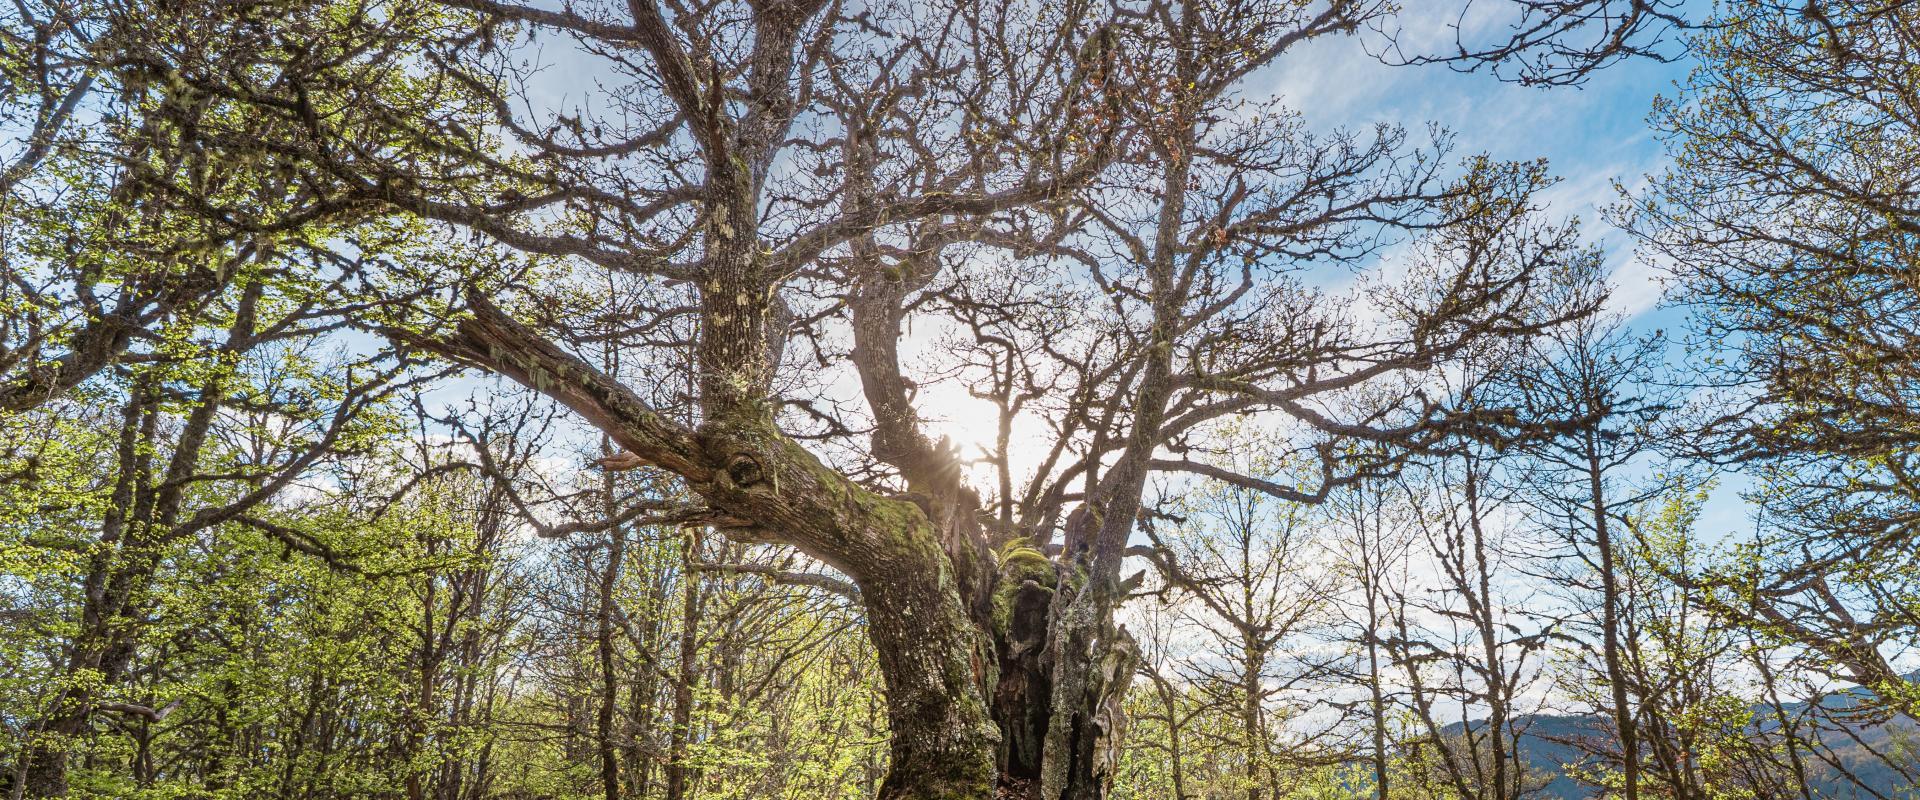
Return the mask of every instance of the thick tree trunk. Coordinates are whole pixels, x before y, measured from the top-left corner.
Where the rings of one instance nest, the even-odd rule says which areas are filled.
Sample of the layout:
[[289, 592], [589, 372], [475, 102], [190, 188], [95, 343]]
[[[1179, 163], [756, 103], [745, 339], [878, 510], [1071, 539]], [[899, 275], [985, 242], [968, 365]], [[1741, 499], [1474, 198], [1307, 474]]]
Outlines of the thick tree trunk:
[[[925, 611], [954, 603], [902, 593], [885, 581], [868, 589], [871, 632], [888, 682], [893, 761], [880, 795], [884, 798], [1006, 798], [1010, 800], [1094, 800], [1105, 796], [1114, 774], [1126, 722], [1121, 705], [1136, 665], [1132, 642], [1112, 622], [1110, 598], [1068, 581], [1064, 592], [1053, 564], [1034, 550], [1020, 549], [1001, 564], [993, 600], [990, 637], [967, 619], [929, 617]], [[903, 654], [954, 665], [962, 648], [968, 652], [969, 672], [943, 684], [912, 684], [899, 677], [929, 672], [896, 661]], [[1084, 659], [1086, 680], [1062, 693], [1055, 684], [1059, 657]], [[1048, 762], [1046, 742], [1051, 735], [1065, 742], [1060, 760]]]
[[994, 752], [1000, 738], [989, 717], [981, 689], [991, 669], [992, 657], [988, 643], [959, 611], [956, 592], [939, 592], [940, 583], [873, 581], [862, 589], [869, 609], [869, 633], [876, 648], [886, 684], [890, 731], [890, 769], [878, 795], [884, 800], [988, 798], [994, 782]]
[[[994, 797], [1088, 800], [1104, 797], [1125, 723], [1119, 707], [1134, 668], [1131, 644], [1111, 616], [1120, 593], [1113, 580], [1080, 577], [1103, 571], [1084, 566], [1063, 570], [1036, 549], [1018, 549], [995, 564], [977, 520], [977, 499], [955, 481], [912, 500], [878, 495], [829, 468], [774, 427], [760, 405], [743, 401], [730, 416], [711, 417], [696, 431], [674, 424], [621, 385], [475, 297], [474, 314], [452, 341], [424, 343], [514, 379], [567, 405], [642, 460], [680, 475], [717, 515], [716, 525], [734, 539], [787, 542], [843, 572], [860, 587], [887, 693], [891, 763], [879, 794], [886, 800], [945, 800]], [[1074, 679], [1064, 691], [1055, 685], [1062, 673]]]

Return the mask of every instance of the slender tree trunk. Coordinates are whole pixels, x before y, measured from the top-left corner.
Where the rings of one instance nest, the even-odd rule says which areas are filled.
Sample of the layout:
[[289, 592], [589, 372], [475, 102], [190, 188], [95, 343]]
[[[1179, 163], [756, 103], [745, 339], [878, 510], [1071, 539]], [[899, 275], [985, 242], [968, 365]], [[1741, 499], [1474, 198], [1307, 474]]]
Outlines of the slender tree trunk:
[[1262, 647], [1255, 636], [1249, 633], [1243, 636], [1246, 659], [1242, 676], [1245, 694], [1241, 711], [1242, 733], [1245, 744], [1245, 761], [1243, 768], [1247, 800], [1261, 800], [1261, 791], [1258, 770], [1264, 760], [1265, 748], [1264, 731], [1261, 722], [1261, 676], [1264, 670]]
[[1371, 715], [1372, 758], [1375, 781], [1375, 798], [1385, 800], [1389, 797], [1390, 783], [1386, 738], [1386, 717], [1385, 696], [1383, 691], [1379, 649], [1377, 595], [1370, 564], [1365, 567], [1369, 572], [1366, 598], [1368, 622], [1365, 632], [1368, 658], [1368, 684]]
[[1597, 456], [1597, 445], [1589, 432], [1587, 444], [1587, 473], [1595, 533], [1595, 546], [1599, 553], [1602, 590], [1603, 657], [1613, 704], [1613, 715], [1621, 750], [1624, 796], [1628, 800], [1639, 800], [1639, 758], [1636, 726], [1630, 707], [1626, 672], [1621, 660], [1620, 621], [1620, 591], [1602, 478], [1602, 469]]
[[[615, 525], [609, 533], [606, 561], [599, 586], [596, 626], [596, 643], [601, 682], [601, 693], [597, 721], [597, 731], [602, 787], [605, 800], [619, 800], [621, 793], [620, 763], [614, 728], [619, 688], [613, 626], [615, 592], [624, 556], [625, 534], [623, 526]], [[613, 473], [607, 472], [603, 480], [603, 494], [609, 515], [613, 515]]]
[[1153, 668], [1142, 666], [1141, 673], [1146, 676], [1164, 715], [1167, 739], [1167, 753], [1166, 762], [1168, 778], [1172, 792], [1167, 800], [1186, 800], [1184, 765], [1184, 726], [1179, 707], [1179, 697], [1170, 681]]
[[1510, 769], [1518, 769], [1511, 757], [1507, 733], [1510, 716], [1505, 671], [1495, 613], [1487, 546], [1482, 521], [1478, 480], [1473, 459], [1468, 458], [1465, 465], [1464, 490], [1477, 580], [1477, 599], [1471, 598], [1477, 606], [1476, 621], [1486, 668], [1486, 697], [1489, 710], [1487, 740], [1491, 746], [1493, 799], [1508, 800], [1517, 794], [1509, 780]]
[[[654, 776], [652, 765], [656, 759], [648, 757], [646, 749], [654, 739], [658, 710], [655, 705], [660, 676], [659, 666], [651, 659], [635, 659], [635, 672], [630, 682], [627, 713], [628, 741], [624, 756], [628, 772], [628, 782], [636, 796], [645, 797], [652, 795]], [[645, 610], [636, 621], [634, 648], [649, 648], [644, 652], [655, 652], [650, 648], [657, 638], [659, 626], [665, 614], [665, 598], [659, 590], [660, 582], [648, 581], [643, 584], [647, 595], [640, 607]]]
[[670, 732], [669, 756], [666, 766], [666, 800], [684, 800], [688, 797], [689, 777], [687, 750], [692, 733], [692, 721], [695, 686], [699, 678], [698, 659], [698, 628], [703, 599], [703, 585], [697, 573], [689, 566], [697, 559], [698, 541], [696, 537], [688, 540], [684, 557], [682, 604]]

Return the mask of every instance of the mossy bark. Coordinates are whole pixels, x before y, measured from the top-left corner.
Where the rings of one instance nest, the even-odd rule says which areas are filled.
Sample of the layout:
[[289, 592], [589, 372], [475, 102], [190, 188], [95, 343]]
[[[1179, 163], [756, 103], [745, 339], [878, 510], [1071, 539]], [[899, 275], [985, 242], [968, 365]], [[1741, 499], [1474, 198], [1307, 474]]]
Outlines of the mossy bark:
[[993, 642], [976, 622], [949, 555], [928, 513], [915, 502], [878, 495], [848, 480], [762, 420], [710, 423], [698, 437], [715, 467], [710, 480], [695, 487], [713, 504], [750, 520], [841, 570], [859, 585], [868, 613], [868, 628], [886, 684], [889, 716], [891, 768], [879, 795], [888, 800], [943, 800], [991, 796], [999, 734], [989, 715], [984, 693], [994, 678]]

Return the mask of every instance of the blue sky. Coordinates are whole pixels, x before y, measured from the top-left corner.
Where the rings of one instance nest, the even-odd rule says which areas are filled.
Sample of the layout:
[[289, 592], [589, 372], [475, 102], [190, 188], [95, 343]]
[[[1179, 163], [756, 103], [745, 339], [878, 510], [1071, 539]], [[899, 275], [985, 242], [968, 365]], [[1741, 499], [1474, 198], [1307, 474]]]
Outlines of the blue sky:
[[[1579, 87], [1530, 88], [1496, 80], [1490, 75], [1461, 73], [1442, 66], [1388, 66], [1367, 54], [1380, 38], [1366, 36], [1320, 39], [1290, 54], [1249, 82], [1248, 97], [1276, 95], [1318, 131], [1386, 122], [1414, 128], [1432, 121], [1454, 132], [1459, 154], [1484, 153], [1503, 160], [1546, 158], [1560, 182], [1543, 197], [1549, 218], [1579, 217], [1586, 238], [1604, 249], [1613, 287], [1613, 308], [1629, 316], [1631, 328], [1644, 332], [1664, 330], [1674, 337], [1685, 323], [1684, 311], [1659, 305], [1658, 270], [1637, 254], [1629, 236], [1608, 223], [1602, 210], [1620, 200], [1615, 181], [1634, 191], [1667, 166], [1663, 144], [1649, 125], [1648, 116], [1658, 96], [1672, 97], [1693, 66], [1687, 59], [1666, 63], [1645, 59], [1613, 64]], [[1750, 510], [1738, 494], [1746, 482], [1735, 475], [1722, 476], [1700, 516], [1699, 533], [1714, 538], [1738, 533], [1751, 525]]]
[[1585, 235], [1607, 248], [1620, 308], [1657, 325], [1678, 321], [1650, 308], [1658, 293], [1649, 268], [1635, 259], [1626, 237], [1603, 221], [1600, 210], [1617, 199], [1614, 180], [1633, 186], [1664, 165], [1661, 144], [1646, 122], [1656, 96], [1672, 93], [1689, 68], [1686, 62], [1628, 61], [1600, 71], [1583, 87], [1529, 88], [1502, 82], [1485, 73], [1465, 74], [1440, 66], [1388, 66], [1367, 54], [1379, 36], [1318, 39], [1251, 80], [1249, 95], [1274, 94], [1318, 129], [1388, 122], [1412, 128], [1432, 121], [1454, 132], [1460, 154], [1484, 152], [1501, 160], [1547, 159], [1561, 183], [1545, 196], [1550, 217], [1578, 216], [1585, 224]]

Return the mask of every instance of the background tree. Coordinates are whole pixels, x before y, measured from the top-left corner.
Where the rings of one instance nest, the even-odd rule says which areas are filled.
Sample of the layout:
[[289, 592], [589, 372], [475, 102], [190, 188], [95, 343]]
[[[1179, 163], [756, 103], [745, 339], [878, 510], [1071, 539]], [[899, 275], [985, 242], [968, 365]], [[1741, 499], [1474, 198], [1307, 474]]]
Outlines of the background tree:
[[1420, 744], [1411, 757], [1432, 782], [1445, 786], [1456, 797], [1512, 799], [1534, 795], [1552, 778], [1532, 772], [1520, 753], [1520, 741], [1543, 700], [1534, 689], [1542, 679], [1542, 664], [1560, 620], [1540, 611], [1528, 595], [1538, 590], [1512, 580], [1524, 547], [1501, 513], [1511, 498], [1489, 478], [1492, 465], [1484, 455], [1467, 453], [1437, 465], [1431, 480], [1405, 487], [1415, 508], [1411, 521], [1437, 574], [1394, 589], [1388, 612], [1391, 624], [1389, 651], [1404, 683], [1409, 710], [1420, 730]]
[[1917, 497], [1913, 483], [1915, 360], [1917, 198], [1915, 194], [1913, 60], [1920, 10], [1907, 3], [1852, 5], [1735, 3], [1699, 45], [1701, 62], [1683, 98], [1657, 108], [1656, 123], [1674, 145], [1676, 165], [1628, 209], [1626, 224], [1671, 265], [1678, 301], [1693, 309], [1704, 383], [1727, 390], [1713, 395], [1699, 421], [1707, 457], [1747, 465], [1759, 480], [1749, 499], [1764, 510], [1755, 531], [1725, 565], [1694, 576], [1718, 615], [1803, 651], [1828, 673], [1875, 688], [1885, 702], [1913, 715], [1916, 694], [1894, 663], [1915, 644], [1912, 544]]
[[[1299, 721], [1305, 712], [1321, 707], [1312, 697], [1325, 681], [1329, 658], [1316, 647], [1327, 626], [1334, 574], [1317, 562], [1316, 534], [1320, 532], [1309, 507], [1278, 501], [1259, 491], [1216, 483], [1198, 488], [1165, 512], [1177, 518], [1174, 525], [1148, 525], [1153, 561], [1163, 572], [1163, 601], [1174, 605], [1175, 624], [1185, 632], [1180, 647], [1191, 655], [1173, 661], [1173, 676], [1199, 717], [1229, 721], [1221, 730], [1195, 731], [1195, 745], [1218, 753], [1209, 771], [1186, 778], [1192, 790], [1212, 796], [1236, 795], [1255, 800], [1284, 793], [1301, 770], [1318, 762], [1339, 762], [1346, 754], [1326, 740], [1336, 720]], [[1247, 466], [1239, 470], [1256, 475], [1278, 469]], [[1161, 684], [1170, 678], [1154, 676], [1156, 690], [1172, 692]]]
[[1568, 589], [1573, 615], [1558, 633], [1574, 638], [1591, 662], [1578, 668], [1576, 680], [1598, 679], [1606, 688], [1606, 701], [1599, 706], [1615, 730], [1604, 757], [1618, 765], [1620, 795], [1631, 800], [1639, 796], [1641, 764], [1638, 715], [1632, 699], [1641, 692], [1626, 661], [1631, 642], [1632, 604], [1650, 590], [1629, 581], [1641, 571], [1629, 567], [1634, 552], [1622, 527], [1629, 510], [1685, 487], [1678, 477], [1655, 474], [1634, 487], [1625, 476], [1662, 468], [1653, 460], [1661, 414], [1670, 405], [1651, 384], [1663, 349], [1661, 339], [1633, 339], [1616, 319], [1594, 317], [1575, 323], [1553, 337], [1514, 378], [1514, 386], [1530, 409], [1558, 409], [1578, 419], [1564, 435], [1527, 445], [1525, 458], [1512, 466], [1525, 494], [1516, 501], [1532, 507], [1557, 550], [1545, 564], [1551, 584]]
[[[413, 364], [379, 355], [370, 361], [335, 363], [329, 354], [307, 350], [297, 338], [314, 298], [269, 290], [267, 275], [241, 277], [234, 292], [209, 311], [225, 330], [174, 329], [172, 345], [200, 357], [140, 366], [103, 399], [119, 405], [111, 449], [99, 455], [107, 470], [99, 479], [61, 487], [50, 507], [37, 501], [41, 453], [64, 445], [41, 436], [16, 440], [14, 490], [22, 494], [23, 513], [13, 521], [22, 545], [71, 554], [80, 561], [73, 628], [54, 655], [52, 692], [25, 731], [21, 783], [36, 796], [64, 794], [67, 740], [83, 732], [102, 711], [158, 715], [146, 706], [117, 707], [111, 697], [132, 668], [136, 644], [157, 597], [151, 587], [164, 562], [217, 526], [248, 525], [281, 539], [287, 547], [325, 558], [332, 554], [322, 542], [259, 515], [284, 488], [368, 444], [368, 427], [381, 425], [379, 405], [411, 373]], [[79, 527], [36, 531], [41, 513], [60, 512]], [[35, 427], [61, 408], [43, 408], [10, 423]]]
[[1411, 584], [1409, 556], [1413, 545], [1411, 515], [1415, 509], [1387, 480], [1362, 481], [1330, 497], [1326, 507], [1332, 542], [1328, 545], [1339, 575], [1352, 579], [1348, 589], [1332, 597], [1353, 651], [1338, 683], [1358, 688], [1365, 695], [1353, 704], [1364, 706], [1365, 744], [1360, 748], [1370, 765], [1373, 797], [1383, 800], [1391, 796], [1402, 736], [1398, 722], [1404, 717], [1400, 704], [1401, 684], [1395, 680], [1393, 617], [1395, 589]]

